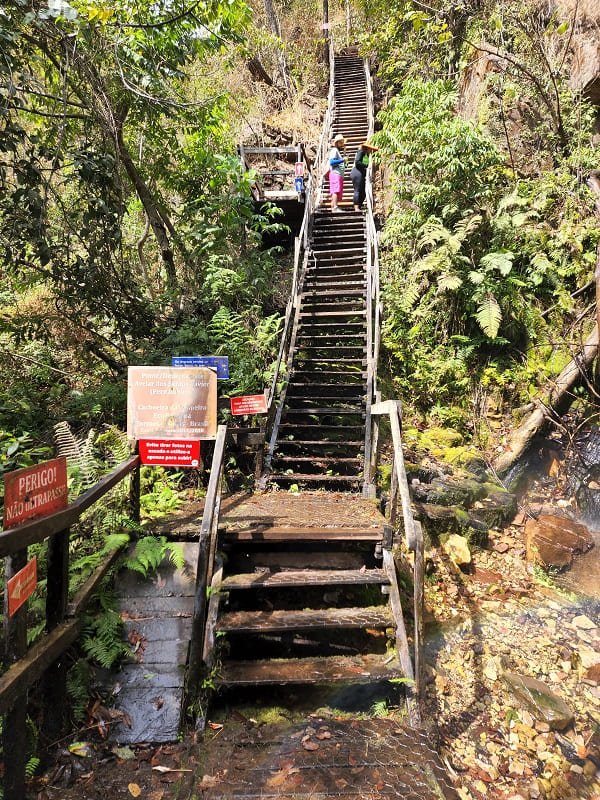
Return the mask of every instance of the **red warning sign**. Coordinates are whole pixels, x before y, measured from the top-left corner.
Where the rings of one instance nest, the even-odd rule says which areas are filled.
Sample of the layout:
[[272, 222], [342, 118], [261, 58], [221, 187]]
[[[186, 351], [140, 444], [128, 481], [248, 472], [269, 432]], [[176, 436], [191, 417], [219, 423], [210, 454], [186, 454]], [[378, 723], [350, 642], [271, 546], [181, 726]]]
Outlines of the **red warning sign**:
[[151, 439], [141, 439], [139, 443], [139, 453], [142, 464], [149, 465], [175, 467], [198, 467], [200, 463], [200, 440], [173, 440]]
[[11, 617], [22, 606], [35, 590], [37, 585], [37, 562], [35, 556], [28, 563], [7, 582], [8, 604], [8, 613]]
[[66, 458], [62, 457], [44, 463], [5, 474], [4, 479], [5, 492], [3, 525], [5, 530], [16, 526], [28, 519], [45, 516], [66, 507], [68, 503], [67, 476]]
[[267, 401], [264, 394], [259, 395], [241, 396], [240, 397], [230, 398], [231, 410], [232, 415], [241, 415], [260, 414], [267, 413]]

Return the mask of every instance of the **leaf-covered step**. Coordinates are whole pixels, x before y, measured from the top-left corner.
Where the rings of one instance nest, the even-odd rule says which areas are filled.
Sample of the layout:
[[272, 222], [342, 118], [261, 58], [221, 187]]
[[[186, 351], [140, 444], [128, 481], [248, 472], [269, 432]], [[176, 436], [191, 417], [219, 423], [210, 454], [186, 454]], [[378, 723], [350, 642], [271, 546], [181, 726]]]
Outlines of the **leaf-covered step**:
[[225, 613], [217, 621], [217, 630], [238, 634], [256, 632], [274, 632], [296, 630], [303, 630], [331, 628], [335, 629], [370, 628], [390, 627], [395, 623], [388, 605], [374, 608], [362, 608], [364, 607], [305, 610], [241, 611]]

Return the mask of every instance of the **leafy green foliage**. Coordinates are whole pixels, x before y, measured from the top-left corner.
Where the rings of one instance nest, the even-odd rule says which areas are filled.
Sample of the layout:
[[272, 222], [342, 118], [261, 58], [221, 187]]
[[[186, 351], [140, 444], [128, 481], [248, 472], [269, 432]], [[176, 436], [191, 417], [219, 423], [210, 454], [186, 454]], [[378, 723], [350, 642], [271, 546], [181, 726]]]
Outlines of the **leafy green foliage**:
[[169, 542], [165, 536], [144, 536], [137, 541], [134, 549], [125, 562], [126, 567], [145, 576], [156, 571], [166, 557], [177, 569], [182, 568], [185, 562], [181, 547]]
[[84, 617], [83, 631], [81, 641], [82, 648], [86, 655], [102, 667], [108, 669], [113, 667], [119, 660], [131, 652], [122, 638], [123, 627], [121, 618], [116, 606], [116, 601], [111, 590], [105, 587], [99, 591], [97, 599], [97, 609], [92, 612], [88, 612]]

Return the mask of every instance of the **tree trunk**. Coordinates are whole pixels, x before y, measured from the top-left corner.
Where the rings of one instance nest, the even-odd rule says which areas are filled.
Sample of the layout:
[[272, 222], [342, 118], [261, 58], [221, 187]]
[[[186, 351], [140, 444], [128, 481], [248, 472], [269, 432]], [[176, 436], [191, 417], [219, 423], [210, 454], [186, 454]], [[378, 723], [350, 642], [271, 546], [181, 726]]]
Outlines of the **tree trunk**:
[[[277, 14], [274, 7], [272, 0], [263, 0], [265, 11], [270, 28], [273, 34], [281, 40], [281, 30]], [[284, 50], [282, 50], [278, 58], [279, 62], [282, 81], [285, 89], [289, 95], [291, 86], [291, 81]]]
[[577, 384], [584, 371], [590, 368], [598, 352], [599, 340], [599, 329], [596, 325], [594, 330], [585, 342], [577, 356], [566, 366], [554, 382], [544, 401], [537, 404], [535, 409], [514, 431], [509, 438], [507, 450], [500, 455], [494, 462], [494, 468], [500, 474], [505, 473], [523, 454], [529, 446], [534, 438], [545, 426], [548, 422], [548, 411], [556, 411], [565, 402], [571, 402], [569, 395], [570, 390]]
[[253, 57], [246, 61], [246, 66], [254, 78], [270, 86], [273, 86], [273, 81], [258, 58]]
[[173, 249], [164, 223], [157, 205], [147, 185], [140, 174], [125, 144], [122, 134], [122, 127], [117, 132], [116, 141], [120, 158], [127, 174], [133, 184], [145, 211], [151, 228], [159, 246], [167, 278], [167, 286], [170, 292], [177, 291], [177, 279]]

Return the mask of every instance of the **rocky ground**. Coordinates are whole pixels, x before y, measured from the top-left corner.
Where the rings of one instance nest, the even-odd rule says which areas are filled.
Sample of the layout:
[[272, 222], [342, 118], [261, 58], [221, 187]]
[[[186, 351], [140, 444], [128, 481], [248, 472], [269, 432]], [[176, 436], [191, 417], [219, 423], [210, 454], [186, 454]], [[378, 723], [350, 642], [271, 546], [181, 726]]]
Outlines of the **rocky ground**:
[[[534, 581], [534, 571], [525, 559], [524, 516], [500, 533], [491, 532], [487, 548], [474, 551], [470, 575], [459, 570], [440, 548], [429, 552], [431, 559], [426, 602], [430, 617], [428, 623], [426, 717], [438, 731], [442, 750], [462, 798], [499, 798], [510, 800], [586, 798], [600, 800], [600, 602], [562, 593]], [[543, 682], [551, 698], [515, 690], [515, 674]]]

